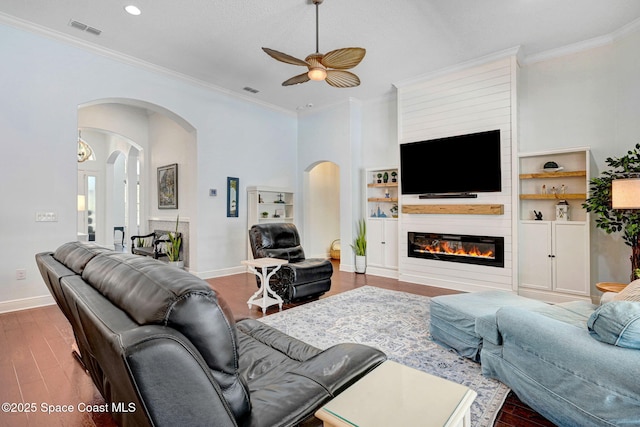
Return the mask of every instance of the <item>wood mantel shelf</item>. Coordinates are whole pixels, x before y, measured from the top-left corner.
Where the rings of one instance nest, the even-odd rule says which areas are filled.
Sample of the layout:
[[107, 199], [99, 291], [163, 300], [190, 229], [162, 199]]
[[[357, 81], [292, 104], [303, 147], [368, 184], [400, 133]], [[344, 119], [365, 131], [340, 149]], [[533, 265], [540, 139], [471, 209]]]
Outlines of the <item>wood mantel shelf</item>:
[[422, 204], [420, 205], [402, 205], [402, 212], [406, 214], [460, 214], [483, 215], [504, 215], [504, 204], [435, 204]]
[[573, 193], [569, 194], [520, 194], [519, 197], [522, 200], [577, 200], [586, 199], [587, 195], [586, 193]]

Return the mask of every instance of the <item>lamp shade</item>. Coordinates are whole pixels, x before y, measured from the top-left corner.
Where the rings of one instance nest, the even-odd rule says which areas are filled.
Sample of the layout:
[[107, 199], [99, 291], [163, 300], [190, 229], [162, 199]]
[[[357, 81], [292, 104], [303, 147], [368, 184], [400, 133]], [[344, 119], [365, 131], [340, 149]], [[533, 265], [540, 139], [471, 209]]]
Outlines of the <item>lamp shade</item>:
[[640, 209], [640, 178], [632, 178], [630, 179], [617, 179], [612, 181], [612, 208], [617, 209]]

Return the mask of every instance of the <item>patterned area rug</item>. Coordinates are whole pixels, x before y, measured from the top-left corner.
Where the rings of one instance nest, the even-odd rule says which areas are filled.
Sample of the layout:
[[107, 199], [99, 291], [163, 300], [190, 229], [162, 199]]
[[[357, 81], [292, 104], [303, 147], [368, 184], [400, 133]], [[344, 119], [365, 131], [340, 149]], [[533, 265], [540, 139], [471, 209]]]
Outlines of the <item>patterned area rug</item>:
[[430, 298], [407, 293], [366, 286], [267, 316], [259, 320], [318, 348], [325, 349], [340, 342], [355, 342], [378, 348], [387, 354], [388, 359], [464, 385], [476, 391], [478, 395], [471, 409], [472, 427], [491, 427], [510, 389], [504, 384], [482, 376], [480, 365], [443, 348], [431, 341], [429, 331], [429, 318]]

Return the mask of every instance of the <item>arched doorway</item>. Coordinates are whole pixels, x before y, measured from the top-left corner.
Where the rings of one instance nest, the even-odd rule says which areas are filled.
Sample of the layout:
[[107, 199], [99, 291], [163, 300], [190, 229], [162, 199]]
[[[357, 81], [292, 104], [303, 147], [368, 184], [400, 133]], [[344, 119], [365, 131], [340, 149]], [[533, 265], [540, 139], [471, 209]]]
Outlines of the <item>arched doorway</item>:
[[305, 237], [304, 248], [308, 257], [328, 257], [331, 243], [335, 240], [340, 238], [340, 169], [338, 165], [329, 161], [323, 161], [312, 164], [305, 172], [304, 207], [304, 221]]
[[[133, 99], [105, 99], [82, 104], [78, 109], [78, 127], [95, 153], [95, 161], [80, 163], [78, 169], [91, 170], [95, 174], [84, 174], [95, 181], [95, 207], [92, 220], [94, 224], [96, 242], [113, 247], [115, 241], [121, 242], [120, 234], [115, 232], [114, 227], [124, 227], [126, 235], [125, 246], [131, 246], [130, 236], [146, 234], [157, 229], [172, 230], [176, 227], [176, 218], [180, 218], [179, 230], [183, 235], [183, 261], [189, 266], [190, 247], [195, 247], [195, 236], [189, 236], [189, 231], [196, 218], [195, 190], [197, 186], [196, 129], [179, 116], [160, 106]], [[168, 164], [178, 164], [178, 208], [161, 209], [157, 201], [157, 169]], [[78, 187], [81, 196], [84, 186], [80, 177]]]

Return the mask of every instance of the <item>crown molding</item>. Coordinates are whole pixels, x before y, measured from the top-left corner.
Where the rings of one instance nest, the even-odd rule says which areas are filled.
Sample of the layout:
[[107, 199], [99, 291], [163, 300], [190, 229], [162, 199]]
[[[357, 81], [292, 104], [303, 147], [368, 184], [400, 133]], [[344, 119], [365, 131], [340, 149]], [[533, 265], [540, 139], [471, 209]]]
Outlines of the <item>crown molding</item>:
[[445, 75], [461, 71], [510, 57], [520, 58], [521, 46], [516, 46], [511, 48], [510, 48], [464, 62], [448, 67], [420, 75], [419, 76], [393, 83], [393, 86], [398, 89], [429, 80]]
[[620, 39], [636, 32], [640, 29], [640, 19], [636, 19], [630, 23], [611, 33], [580, 42], [549, 50], [527, 56], [523, 60], [523, 65], [528, 65], [582, 52], [611, 44]]
[[205, 89], [248, 102], [295, 117], [296, 112], [262, 101], [250, 97], [186, 75], [139, 59], [131, 56], [102, 47], [87, 41], [81, 40], [60, 32], [0, 12], [0, 23], [1, 23], [58, 41], [113, 60], [148, 71], [185, 82], [194, 85], [199, 86]]

